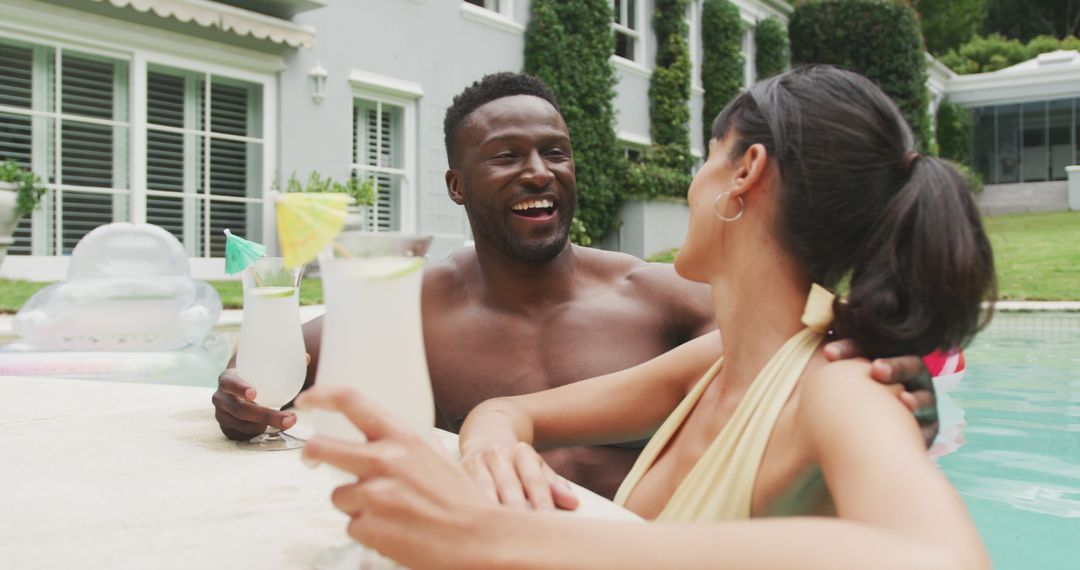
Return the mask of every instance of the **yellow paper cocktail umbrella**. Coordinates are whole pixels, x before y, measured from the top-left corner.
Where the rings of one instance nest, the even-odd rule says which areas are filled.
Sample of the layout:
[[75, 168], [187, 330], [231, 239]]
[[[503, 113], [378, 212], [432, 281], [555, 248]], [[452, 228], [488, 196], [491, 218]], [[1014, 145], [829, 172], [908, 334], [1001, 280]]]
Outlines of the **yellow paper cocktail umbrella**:
[[285, 265], [290, 268], [312, 261], [343, 229], [350, 199], [345, 193], [287, 193], [276, 196], [276, 211], [278, 234]]

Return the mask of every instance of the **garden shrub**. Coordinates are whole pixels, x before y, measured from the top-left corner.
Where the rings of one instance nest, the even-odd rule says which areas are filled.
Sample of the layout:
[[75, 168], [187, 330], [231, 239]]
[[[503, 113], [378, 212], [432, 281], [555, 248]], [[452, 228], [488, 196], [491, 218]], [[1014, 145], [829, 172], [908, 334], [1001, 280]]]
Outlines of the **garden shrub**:
[[690, 0], [656, 0], [652, 22], [657, 41], [656, 65], [652, 75], [648, 92], [650, 104], [650, 131], [653, 144], [662, 147], [674, 146], [682, 148], [684, 152], [666, 153], [665, 157], [681, 156], [684, 160], [663, 163], [659, 166], [689, 171], [691, 166], [689, 125], [690, 121], [689, 100], [691, 92], [692, 68], [689, 50], [686, 39], [689, 30], [684, 17]]
[[738, 8], [727, 0], [705, 0], [702, 10], [702, 19], [701, 24], [703, 49], [701, 79], [704, 90], [703, 119], [704, 139], [707, 152], [707, 143], [711, 138], [712, 123], [724, 106], [734, 98], [742, 88], [744, 83], [744, 60], [741, 51], [741, 42], [743, 27]]
[[772, 16], [759, 22], [755, 28], [755, 65], [758, 79], [764, 79], [783, 72], [788, 68], [790, 61], [790, 49], [787, 30], [779, 19]]
[[974, 121], [970, 110], [946, 100], [939, 105], [936, 118], [937, 128], [936, 137], [941, 157], [970, 166], [971, 151], [974, 128]]
[[917, 16], [909, 5], [885, 0], [831, 0], [800, 3], [794, 11], [788, 26], [793, 64], [819, 63], [836, 65], [858, 72], [876, 83], [898, 106], [914, 132], [918, 147], [925, 152], [931, 144], [930, 122], [928, 111], [927, 73], [922, 39]]

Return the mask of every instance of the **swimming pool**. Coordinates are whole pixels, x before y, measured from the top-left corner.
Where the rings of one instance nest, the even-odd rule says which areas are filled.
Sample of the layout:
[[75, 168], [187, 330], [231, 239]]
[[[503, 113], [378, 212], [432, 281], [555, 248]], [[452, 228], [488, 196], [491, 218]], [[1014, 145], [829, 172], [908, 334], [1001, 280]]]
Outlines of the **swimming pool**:
[[937, 461], [962, 495], [998, 569], [1080, 569], [1080, 313], [1001, 313], [967, 350], [967, 374], [954, 390], [941, 398], [942, 438], [957, 439], [958, 449]]

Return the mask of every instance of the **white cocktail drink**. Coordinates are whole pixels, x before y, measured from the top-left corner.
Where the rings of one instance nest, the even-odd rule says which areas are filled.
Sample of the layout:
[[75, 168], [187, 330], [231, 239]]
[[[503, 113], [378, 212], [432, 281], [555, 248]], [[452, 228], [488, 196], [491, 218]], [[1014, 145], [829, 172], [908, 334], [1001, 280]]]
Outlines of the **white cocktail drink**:
[[[356, 245], [351, 256], [347, 251], [351, 242], [347, 239], [339, 241], [334, 250], [319, 257], [327, 309], [324, 319], [316, 384], [320, 386], [347, 385], [384, 407], [417, 432], [427, 435], [433, 427], [435, 412], [423, 341], [420, 300], [424, 260], [420, 257], [397, 256], [392, 253], [408, 246], [392, 245], [373, 247]], [[315, 411], [308, 416], [317, 433], [346, 440], [363, 441], [364, 435], [340, 414]], [[420, 239], [419, 250], [407, 250], [416, 255], [423, 256], [430, 239], [411, 236], [389, 236], [376, 234], [368, 239], [376, 242], [399, 239], [414, 245]], [[353, 237], [353, 241], [367, 238], [362, 234]], [[387, 250], [391, 255], [378, 255]]]
[[[255, 403], [265, 408], [279, 409], [296, 397], [303, 386], [307, 370], [306, 350], [299, 316], [299, 287], [301, 268], [286, 268], [281, 257], [264, 257], [257, 260], [243, 271], [244, 308], [236, 362], [238, 376], [256, 390]], [[238, 445], [246, 449], [281, 450], [302, 447], [302, 441], [281, 432], [278, 428], [268, 427], [266, 432]]]
[[296, 287], [269, 286], [248, 288], [244, 292], [244, 316], [237, 357], [237, 374], [256, 389], [255, 402], [260, 406], [278, 409], [292, 400], [302, 388], [306, 374], [306, 353], [299, 318], [299, 306], [298, 291]]

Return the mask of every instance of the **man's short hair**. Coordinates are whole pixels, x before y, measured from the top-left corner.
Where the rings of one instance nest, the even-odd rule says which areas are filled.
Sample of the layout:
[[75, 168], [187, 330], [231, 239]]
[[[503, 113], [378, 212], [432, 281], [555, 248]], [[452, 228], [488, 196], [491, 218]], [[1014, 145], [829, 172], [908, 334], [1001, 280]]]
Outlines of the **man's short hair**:
[[490, 102], [504, 97], [526, 95], [538, 97], [548, 102], [561, 114], [554, 93], [541, 79], [527, 74], [512, 72], [499, 72], [487, 75], [466, 88], [454, 98], [452, 105], [447, 110], [444, 121], [444, 138], [448, 161], [451, 167], [455, 166], [457, 161], [456, 144], [456, 137], [463, 123], [476, 109]]

